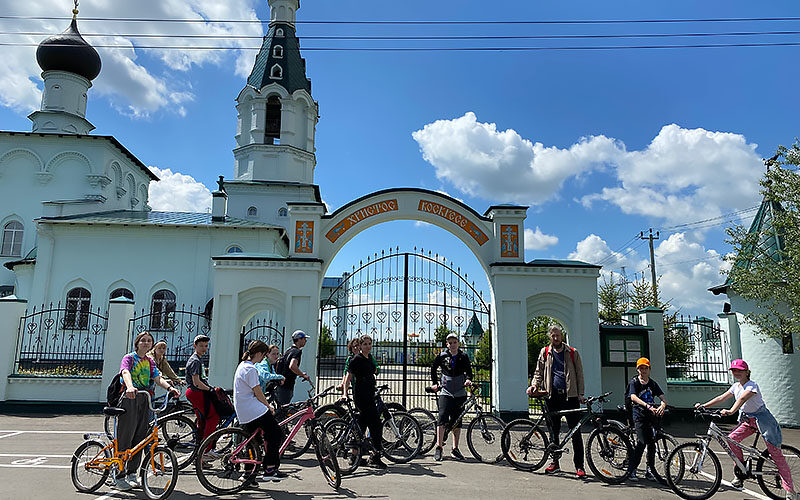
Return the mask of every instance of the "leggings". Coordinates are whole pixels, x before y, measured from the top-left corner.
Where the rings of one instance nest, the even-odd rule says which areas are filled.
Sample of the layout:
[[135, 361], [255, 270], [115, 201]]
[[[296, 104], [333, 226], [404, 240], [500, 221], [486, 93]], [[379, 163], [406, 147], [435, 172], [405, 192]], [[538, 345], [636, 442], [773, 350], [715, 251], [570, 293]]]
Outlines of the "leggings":
[[[782, 481], [782, 485], [785, 490], [789, 492], [794, 492], [793, 482], [790, 469], [779, 447], [774, 446], [770, 443], [766, 443], [767, 449], [772, 459], [777, 466]], [[758, 431], [758, 429], [755, 418], [751, 417], [742, 421], [727, 437], [737, 442], [741, 442], [749, 436]], [[743, 451], [737, 446], [731, 446], [731, 450], [741, 462], [743, 460]]]
[[374, 395], [367, 395], [369, 396], [355, 397], [354, 400], [355, 404], [359, 411], [359, 425], [363, 431], [369, 430], [373, 446], [378, 453], [382, 450], [382, 427], [381, 423], [375, 402]]
[[264, 436], [266, 440], [264, 463], [266, 467], [278, 467], [280, 460], [279, 452], [283, 439], [283, 434], [278, 423], [269, 410], [266, 413], [254, 420], [243, 425], [246, 432], [251, 433], [260, 427], [264, 432]]

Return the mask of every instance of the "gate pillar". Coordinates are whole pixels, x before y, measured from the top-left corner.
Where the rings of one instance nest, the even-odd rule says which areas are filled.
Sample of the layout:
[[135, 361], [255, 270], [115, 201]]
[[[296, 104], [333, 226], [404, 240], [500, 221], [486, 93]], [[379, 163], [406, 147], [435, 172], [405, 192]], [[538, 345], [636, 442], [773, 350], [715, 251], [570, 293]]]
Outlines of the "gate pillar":
[[493, 274], [490, 279], [493, 292], [494, 318], [492, 341], [493, 364], [492, 369], [492, 391], [493, 397], [492, 406], [500, 411], [504, 419], [528, 415], [528, 398], [525, 392], [528, 385], [527, 362], [527, 325], [523, 294], [517, 292], [514, 281], [507, 276]]

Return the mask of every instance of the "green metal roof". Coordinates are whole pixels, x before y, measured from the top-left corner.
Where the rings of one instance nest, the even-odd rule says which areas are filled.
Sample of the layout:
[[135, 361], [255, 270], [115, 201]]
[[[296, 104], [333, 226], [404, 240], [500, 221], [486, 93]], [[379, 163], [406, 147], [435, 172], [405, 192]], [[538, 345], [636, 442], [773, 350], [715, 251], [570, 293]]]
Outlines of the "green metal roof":
[[481, 324], [477, 317], [476, 313], [473, 313], [473, 315], [466, 330], [464, 334], [466, 336], [479, 337], [483, 335], [484, 331]]
[[[257, 56], [251, 73], [246, 83], [258, 90], [274, 81], [286, 89], [290, 94], [299, 89], [305, 89], [311, 96], [311, 81], [306, 76], [306, 67], [305, 60], [301, 57], [299, 40], [296, 36], [295, 28], [291, 24], [275, 23], [270, 26], [267, 35], [263, 38], [262, 46]], [[270, 78], [270, 70], [276, 63], [282, 67], [282, 78], [278, 79]], [[275, 45], [283, 46], [283, 57], [277, 58], [273, 56], [273, 49]], [[284, 37], [275, 37], [275, 31], [280, 28], [284, 30]]]
[[232, 217], [225, 217], [224, 221], [213, 221], [210, 213], [178, 212], [136, 211], [116, 210], [118, 211], [99, 212], [75, 215], [55, 217], [43, 217], [38, 220], [43, 222], [58, 223], [104, 224], [125, 225], [148, 225], [191, 226], [236, 227], [245, 227], [275, 229], [283, 229], [282, 227], [260, 222]]

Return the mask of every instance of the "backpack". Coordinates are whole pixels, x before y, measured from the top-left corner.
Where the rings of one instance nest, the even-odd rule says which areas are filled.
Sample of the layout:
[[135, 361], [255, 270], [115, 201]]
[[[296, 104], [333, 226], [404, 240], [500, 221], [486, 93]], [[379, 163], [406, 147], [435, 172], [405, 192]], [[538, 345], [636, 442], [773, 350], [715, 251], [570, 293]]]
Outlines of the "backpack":
[[227, 393], [221, 387], [216, 387], [209, 394], [213, 406], [219, 416], [225, 418], [235, 414], [235, 409]]
[[118, 405], [121, 396], [124, 388], [122, 382], [120, 381], [121, 373], [113, 377], [107, 389], [107, 406], [114, 407]]
[[[568, 346], [566, 346], [570, 354], [571, 362], [572, 360], [573, 366], [575, 363], [575, 348], [572, 347], [567, 345]], [[550, 347], [549, 345], [545, 346], [544, 359], [546, 362]]]
[[289, 367], [288, 356], [290, 352], [295, 348], [292, 346], [280, 357], [276, 363], [275, 368], [275, 374], [286, 376], [289, 371]]

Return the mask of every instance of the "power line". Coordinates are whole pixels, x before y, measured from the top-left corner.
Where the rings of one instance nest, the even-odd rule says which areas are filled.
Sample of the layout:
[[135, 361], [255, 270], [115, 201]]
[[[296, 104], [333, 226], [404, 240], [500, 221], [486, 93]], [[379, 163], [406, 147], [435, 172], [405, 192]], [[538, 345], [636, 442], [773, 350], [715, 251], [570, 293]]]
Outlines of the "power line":
[[[754, 211], [758, 209], [760, 205], [755, 205], [755, 206], [725, 214], [715, 217], [697, 221], [680, 224], [677, 225], [659, 228], [659, 229], [664, 231], [669, 230], [681, 228], [686, 228], [686, 227], [708, 222], [731, 218], [739, 215]], [[724, 223], [728, 221], [726, 220], [722, 222]]]

